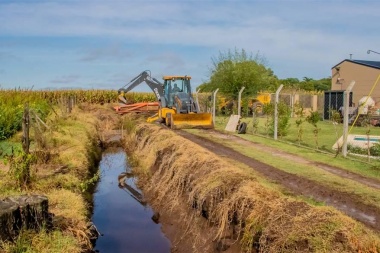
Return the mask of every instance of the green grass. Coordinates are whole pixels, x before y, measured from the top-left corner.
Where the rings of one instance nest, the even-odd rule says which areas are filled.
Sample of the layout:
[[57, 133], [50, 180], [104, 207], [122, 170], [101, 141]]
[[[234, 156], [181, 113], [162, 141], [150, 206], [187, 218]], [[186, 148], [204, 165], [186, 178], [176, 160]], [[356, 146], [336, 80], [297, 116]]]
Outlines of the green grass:
[[18, 132], [10, 138], [9, 138], [5, 140], [0, 140], [0, 160], [4, 158], [4, 156], [9, 155], [12, 153], [12, 148], [14, 151], [18, 150], [22, 150], [22, 142], [21, 144], [22, 137], [22, 133], [20, 132]]
[[[261, 149], [241, 144], [224, 139], [212, 139], [245, 155], [256, 159], [262, 162], [289, 173], [297, 175], [319, 183], [337, 191], [349, 193], [358, 198], [364, 203], [379, 207], [380, 209], [380, 192], [376, 189], [364, 185], [353, 180], [343, 178], [319, 168], [310, 164], [302, 164], [292, 161], [284, 159], [279, 159], [271, 153], [268, 152]], [[324, 161], [329, 164], [328, 160], [335, 160], [331, 155], [322, 154], [309, 150], [305, 156], [312, 157], [317, 161], [321, 161], [318, 157], [326, 159]], [[281, 143], [277, 148], [289, 151], [290, 148], [294, 149], [295, 148], [301, 151], [300, 147], [291, 147], [287, 144]], [[209, 139], [211, 136], [206, 133], [195, 130], [191, 130], [191, 132], [202, 136]], [[340, 161], [348, 164], [353, 162], [348, 160], [340, 159]], [[335, 163], [339, 165], [339, 162]]]
[[[343, 132], [343, 124], [334, 125], [331, 121], [324, 120], [317, 123], [317, 125], [320, 130], [318, 136], [318, 147], [329, 152], [333, 152], [332, 147], [340, 136], [342, 136]], [[312, 148], [316, 148], [315, 138], [313, 133], [314, 127], [308, 122], [302, 123], [303, 133], [301, 145], [307, 146]], [[290, 126], [288, 130], [288, 134], [285, 136], [279, 136], [278, 139], [298, 144], [298, 129], [296, 123], [296, 118], [290, 118]], [[358, 134], [365, 135], [369, 129], [369, 135], [380, 135], [380, 127], [376, 127], [372, 126], [368, 127], [360, 127], [354, 126], [349, 134]], [[258, 117], [258, 125], [256, 134], [267, 136], [273, 138], [273, 134], [270, 134], [265, 126], [266, 122], [266, 117]], [[223, 130], [228, 123], [229, 117], [225, 117], [218, 116], [216, 119], [216, 129]], [[246, 122], [248, 125], [248, 133], [252, 133], [253, 129], [252, 122], [252, 118], [248, 117], [242, 118], [241, 122]], [[348, 127], [351, 129], [351, 126]]]
[[73, 238], [72, 236], [65, 235], [60, 231], [55, 230], [51, 232], [47, 232], [43, 229], [39, 234], [29, 231], [22, 231], [22, 232], [14, 244], [8, 243], [4, 243], [1, 245], [6, 252], [15, 253], [48, 253], [73, 252], [71, 253], [79, 252], [80, 246]]
[[[329, 121], [322, 121], [318, 123], [318, 126], [321, 130], [318, 137], [320, 150], [316, 148], [313, 131], [313, 126], [306, 122], [304, 124], [304, 131], [303, 142], [299, 146], [297, 139], [297, 130], [295, 122], [295, 119], [291, 119], [291, 124], [288, 135], [277, 140], [274, 140], [272, 136], [265, 134], [265, 118], [259, 118], [259, 129], [258, 134], [252, 134], [252, 127], [251, 118], [245, 118], [241, 120], [248, 123], [248, 130], [247, 134], [242, 134], [238, 136], [247, 140], [260, 143], [275, 148], [294, 154], [298, 155], [311, 160], [328, 164], [339, 167], [364, 176], [380, 179], [380, 160], [371, 159], [368, 163], [366, 157], [362, 158], [355, 156], [349, 156], [345, 158], [341, 155], [335, 158], [336, 152], [332, 147], [337, 139], [334, 125]], [[372, 127], [368, 128], [360, 127], [353, 127], [352, 134], [365, 134], [369, 128], [371, 135], [380, 135], [380, 127]], [[216, 129], [220, 130], [224, 130], [229, 118], [227, 117], [216, 117]], [[338, 133], [338, 137], [340, 137], [343, 131], [343, 125], [337, 125]]]

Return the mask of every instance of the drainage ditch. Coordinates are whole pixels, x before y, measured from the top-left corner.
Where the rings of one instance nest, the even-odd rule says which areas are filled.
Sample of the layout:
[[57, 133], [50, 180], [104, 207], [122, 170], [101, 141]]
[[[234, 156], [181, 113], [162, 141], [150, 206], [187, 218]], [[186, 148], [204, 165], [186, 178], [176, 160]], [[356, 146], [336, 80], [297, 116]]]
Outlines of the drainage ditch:
[[161, 224], [155, 222], [154, 213], [150, 206], [144, 201], [142, 193], [136, 186], [134, 177], [128, 164], [127, 157], [122, 148], [109, 148], [103, 152], [99, 167], [101, 177], [95, 189], [93, 199], [94, 203], [92, 220], [100, 234], [98, 238], [94, 243], [94, 252], [142, 252], [140, 253], [148, 252], [165, 253], [170, 252], [170, 242], [161, 231]]

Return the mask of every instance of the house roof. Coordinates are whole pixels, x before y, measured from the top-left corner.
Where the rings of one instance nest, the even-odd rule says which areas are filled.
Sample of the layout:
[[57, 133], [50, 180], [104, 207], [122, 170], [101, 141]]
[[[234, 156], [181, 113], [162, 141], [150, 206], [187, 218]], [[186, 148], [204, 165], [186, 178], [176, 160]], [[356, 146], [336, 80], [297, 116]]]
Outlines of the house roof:
[[357, 64], [362, 65], [369, 67], [376, 68], [376, 69], [380, 69], [380, 61], [372, 61], [358, 60], [354, 60], [346, 59], [342, 61], [332, 67], [332, 69], [344, 62], [346, 61], [349, 62]]

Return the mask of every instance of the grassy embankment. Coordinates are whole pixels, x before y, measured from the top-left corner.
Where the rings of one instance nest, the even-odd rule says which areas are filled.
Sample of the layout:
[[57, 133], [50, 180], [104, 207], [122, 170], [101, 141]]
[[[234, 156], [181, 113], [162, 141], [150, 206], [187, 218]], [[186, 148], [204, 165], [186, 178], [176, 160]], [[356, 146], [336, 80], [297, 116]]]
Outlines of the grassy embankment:
[[[0, 142], [0, 146], [2, 151], [0, 163], [0, 198], [21, 194], [39, 194], [46, 195], [49, 200], [49, 210], [53, 215], [53, 231], [48, 231], [44, 228], [39, 232], [23, 231], [14, 243], [4, 243], [0, 245], [1, 250], [7, 252], [81, 252], [90, 246], [88, 237], [87, 224], [89, 217], [89, 203], [85, 196], [86, 190], [97, 180], [98, 175], [94, 173], [94, 162], [100, 159], [100, 151], [97, 146], [99, 122], [92, 114], [77, 108], [70, 114], [65, 113], [64, 107], [61, 111], [55, 104], [54, 110], [45, 110], [51, 114], [45, 116], [31, 106], [35, 111], [45, 122], [48, 128], [33, 121], [31, 125], [31, 154], [33, 158], [33, 164], [30, 168], [31, 175], [29, 184], [21, 185], [17, 183], [17, 176], [9, 170], [9, 164], [7, 155], [11, 155], [12, 148], [15, 156], [19, 155], [21, 135], [17, 133], [12, 137]], [[47, 100], [36, 98], [36, 94], [32, 92], [18, 91], [10, 92], [0, 91], [2, 109], [13, 111], [28, 101], [30, 106], [34, 103], [38, 106], [43, 105], [47, 108]], [[20, 118], [13, 119], [8, 116], [6, 119], [15, 124]], [[14, 104], [6, 104], [5, 101], [10, 101]], [[20, 129], [15, 126], [16, 132]]]
[[[150, 194], [153, 205], [160, 210], [167, 210], [174, 213], [183, 205], [195, 211], [182, 216], [182, 220], [185, 231], [184, 235], [190, 235], [195, 238], [194, 247], [199, 249], [212, 241], [218, 241], [230, 236], [237, 239], [245, 252], [251, 252], [252, 246], [260, 245], [260, 249], [265, 252], [376, 252], [380, 250], [380, 241], [379, 237], [355, 221], [332, 208], [324, 206], [313, 206], [306, 203], [280, 193], [273, 187], [261, 183], [250, 169], [236, 167], [222, 160], [208, 151], [177, 135], [172, 131], [152, 125], [140, 125], [137, 132], [129, 137], [128, 145], [139, 163], [135, 170], [140, 175], [140, 179], [145, 179], [144, 190]], [[205, 221], [202, 215], [207, 217], [207, 235], [200, 234], [205, 225]], [[235, 235], [230, 231], [234, 226]]]

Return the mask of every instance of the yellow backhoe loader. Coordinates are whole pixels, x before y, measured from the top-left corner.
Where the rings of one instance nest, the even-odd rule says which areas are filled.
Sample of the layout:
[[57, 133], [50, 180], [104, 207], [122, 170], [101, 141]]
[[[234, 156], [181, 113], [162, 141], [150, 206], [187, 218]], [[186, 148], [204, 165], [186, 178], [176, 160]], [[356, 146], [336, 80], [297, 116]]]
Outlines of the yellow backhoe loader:
[[156, 96], [159, 106], [158, 112], [154, 115], [148, 118], [147, 122], [159, 122], [164, 123], [173, 129], [190, 128], [213, 128], [213, 124], [212, 115], [209, 113], [201, 113], [198, 105], [194, 100], [192, 95], [190, 82], [191, 78], [190, 76], [163, 76], [164, 83], [159, 82], [157, 79], [151, 77], [150, 71], [143, 71], [122, 88], [118, 90], [119, 96], [119, 101], [123, 103], [128, 103], [123, 95], [144, 81], [152, 90]]

